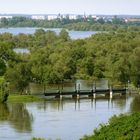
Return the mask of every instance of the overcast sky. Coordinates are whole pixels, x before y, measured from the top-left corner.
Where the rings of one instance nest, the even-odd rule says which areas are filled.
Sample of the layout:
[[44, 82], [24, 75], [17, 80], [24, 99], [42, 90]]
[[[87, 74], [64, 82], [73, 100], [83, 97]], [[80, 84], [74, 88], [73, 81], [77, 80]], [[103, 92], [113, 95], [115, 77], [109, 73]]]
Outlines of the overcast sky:
[[64, 14], [68, 13], [75, 14], [83, 14], [84, 12], [87, 14], [132, 14], [130, 15], [135, 14], [140, 15], [140, 0], [0, 0], [0, 14], [16, 13], [29, 14], [57, 14], [59, 13]]

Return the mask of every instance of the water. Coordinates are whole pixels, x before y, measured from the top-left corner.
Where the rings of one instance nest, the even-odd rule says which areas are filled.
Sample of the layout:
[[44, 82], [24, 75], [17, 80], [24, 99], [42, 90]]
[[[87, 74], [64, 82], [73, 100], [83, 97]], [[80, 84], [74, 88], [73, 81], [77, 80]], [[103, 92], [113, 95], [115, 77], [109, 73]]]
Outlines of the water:
[[[19, 34], [20, 33], [28, 34], [32, 34], [37, 30], [35, 29], [40, 29], [38, 28], [26, 28], [28, 27], [24, 28], [26, 27], [22, 27], [20, 28], [0, 28], [0, 33], [4, 33], [6, 32], [11, 33], [15, 35]], [[68, 31], [69, 34], [72, 39], [81, 39], [85, 38], [90, 37], [90, 36], [95, 34], [99, 32], [91, 31]], [[45, 31], [50, 30], [56, 32], [56, 34], [60, 34], [58, 33], [62, 30], [58, 28], [43, 28]]]
[[19, 53], [23, 53], [21, 54], [26, 53], [30, 53], [29, 49], [25, 48], [14, 48], [14, 50], [13, 48], [14, 52]]
[[98, 100], [87, 99], [73, 100], [75, 99], [65, 100], [54, 100], [41, 102], [25, 103], [16, 103], [0, 104], [0, 140], [29, 140], [33, 137], [39, 137], [57, 139], [55, 138], [60, 138], [63, 140], [77, 140], [85, 134], [91, 134], [94, 128], [98, 126], [101, 123], [106, 123], [111, 116], [115, 114], [120, 114], [120, 113], [140, 111], [140, 95], [132, 96], [127, 95], [114, 99], [96, 99]]

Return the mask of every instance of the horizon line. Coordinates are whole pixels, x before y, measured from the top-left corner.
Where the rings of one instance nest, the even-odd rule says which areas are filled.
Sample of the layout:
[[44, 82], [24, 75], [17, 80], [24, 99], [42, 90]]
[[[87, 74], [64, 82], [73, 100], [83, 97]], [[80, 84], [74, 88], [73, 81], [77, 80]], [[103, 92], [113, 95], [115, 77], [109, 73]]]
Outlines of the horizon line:
[[115, 13], [109, 14], [100, 14], [102, 13], [98, 14], [94, 14], [93, 12], [93, 14], [89, 13], [91, 14], [87, 14], [84, 12], [83, 14], [81, 13], [1, 13], [0, 11], [0, 15], [60, 15], [58, 14], [63, 15], [102, 15], [107, 16], [107, 15], [112, 16], [118, 16], [116, 15], [121, 16], [121, 15], [128, 16], [140, 16], [140, 14], [113, 14]]

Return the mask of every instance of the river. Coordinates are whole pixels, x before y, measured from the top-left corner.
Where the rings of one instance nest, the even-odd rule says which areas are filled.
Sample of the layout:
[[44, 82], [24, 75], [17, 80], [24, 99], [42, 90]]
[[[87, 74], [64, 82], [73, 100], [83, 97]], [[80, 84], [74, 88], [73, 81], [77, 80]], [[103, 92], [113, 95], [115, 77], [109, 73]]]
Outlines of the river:
[[[4, 33], [6, 32], [11, 33], [15, 35], [19, 34], [20, 33], [28, 34], [32, 34], [37, 30], [35, 29], [40, 29], [38, 28], [25, 27], [22, 27], [18, 28], [0, 28], [0, 33]], [[71, 30], [73, 31], [68, 31], [69, 34], [72, 39], [81, 39], [85, 38], [90, 37], [90, 36], [95, 34], [99, 32], [95, 31], [75, 31]], [[58, 33], [62, 30], [58, 28], [42, 28], [46, 31], [50, 30], [56, 32], [56, 34], [60, 34]]]
[[101, 123], [106, 123], [110, 117], [116, 114], [124, 113], [129, 112], [140, 111], [140, 95], [127, 95], [125, 96], [120, 96], [119, 98], [109, 99], [84, 99], [76, 100], [72, 99], [68, 100], [54, 100], [41, 102], [23, 103], [16, 103], [0, 104], [0, 140], [29, 140], [33, 137], [51, 138], [52, 139], [61, 138], [61, 140], [77, 140], [81, 137], [86, 134], [91, 134], [96, 127]]

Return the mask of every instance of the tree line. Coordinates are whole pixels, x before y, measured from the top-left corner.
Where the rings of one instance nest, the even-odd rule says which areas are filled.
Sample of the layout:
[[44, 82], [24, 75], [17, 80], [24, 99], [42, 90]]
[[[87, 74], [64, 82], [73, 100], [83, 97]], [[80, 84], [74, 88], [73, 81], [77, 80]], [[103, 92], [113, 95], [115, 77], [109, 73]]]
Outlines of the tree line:
[[98, 18], [100, 19], [95, 19], [90, 16], [87, 18], [80, 18], [80, 17], [77, 19], [69, 19], [68, 17], [63, 19], [58, 18], [53, 20], [37, 20], [25, 17], [14, 17], [10, 19], [2, 18], [0, 21], [0, 28], [5, 27], [3, 28], [12, 27], [33, 27], [50, 28], [65, 28], [71, 30], [81, 30], [86, 31], [84, 30], [90, 31], [88, 30], [97, 31], [115, 31], [119, 29], [120, 28], [127, 30], [132, 30], [130, 31], [136, 30], [140, 30], [140, 23], [134, 22], [130, 22], [126, 23], [124, 19], [115, 17], [110, 20], [108, 19]]
[[[0, 76], [3, 76], [5, 80], [21, 92], [24, 92], [25, 87], [27, 87], [31, 81], [32, 82], [43, 84], [52, 83], [59, 83], [67, 79], [88, 79], [93, 80], [101, 78], [105, 78], [109, 79], [111, 83], [127, 83], [128, 81], [132, 83], [137, 87], [140, 85], [140, 37], [140, 31], [127, 31], [120, 29], [115, 32], [98, 33], [94, 35], [89, 38], [83, 39], [72, 40], [66, 30], [62, 29], [58, 36], [54, 31], [46, 31], [46, 33], [43, 29], [39, 29], [33, 34], [22, 34], [14, 35], [7, 33], [0, 34]], [[15, 48], [28, 48], [31, 52], [26, 54], [16, 53], [13, 49]]]

